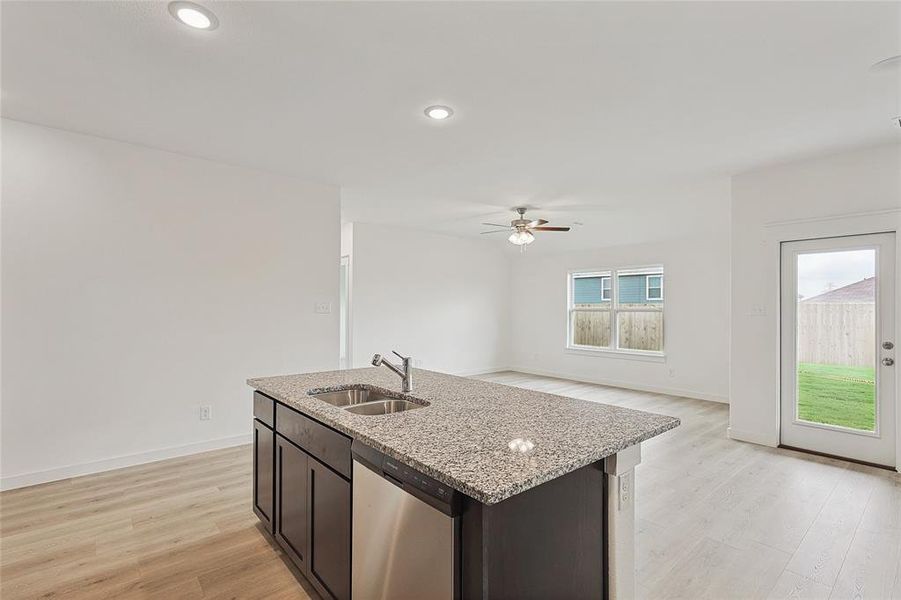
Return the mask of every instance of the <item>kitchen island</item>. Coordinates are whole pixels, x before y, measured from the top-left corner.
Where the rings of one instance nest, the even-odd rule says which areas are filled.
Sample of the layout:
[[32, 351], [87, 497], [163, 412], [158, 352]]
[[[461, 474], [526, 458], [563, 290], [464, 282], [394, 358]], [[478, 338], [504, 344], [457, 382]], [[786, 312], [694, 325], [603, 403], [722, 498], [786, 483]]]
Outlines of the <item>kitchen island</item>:
[[[640, 460], [640, 443], [679, 425], [676, 418], [423, 370], [414, 370], [414, 391], [402, 394], [399, 378], [385, 369], [368, 368], [250, 379], [247, 383], [254, 388], [255, 471], [254, 509], [282, 547], [324, 597], [350, 598], [352, 562], [371, 559], [351, 554], [353, 527], [377, 516], [356, 513], [366, 504], [353, 495], [355, 474], [361, 464], [373, 465], [362, 458], [351, 459], [351, 447], [371, 450], [384, 458], [387, 478], [406, 488], [422, 501], [435, 500], [420, 490], [446, 489], [454, 496], [443, 509], [453, 520], [453, 552], [447, 568], [454, 582], [451, 597], [475, 598], [536, 597], [630, 597], [634, 595], [634, 468]], [[357, 414], [314, 395], [351, 389], [413, 402], [412, 410], [381, 415]], [[403, 475], [391, 476], [387, 468], [403, 470]], [[362, 572], [362, 561], [352, 571]]]

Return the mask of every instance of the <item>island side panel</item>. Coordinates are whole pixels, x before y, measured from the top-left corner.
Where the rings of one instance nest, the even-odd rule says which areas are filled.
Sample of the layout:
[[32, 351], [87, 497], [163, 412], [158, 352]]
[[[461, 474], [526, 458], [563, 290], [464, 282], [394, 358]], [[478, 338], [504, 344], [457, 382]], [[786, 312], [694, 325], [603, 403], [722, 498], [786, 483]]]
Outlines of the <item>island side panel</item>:
[[601, 462], [582, 468], [493, 505], [484, 505], [469, 499], [461, 522], [463, 547], [461, 585], [463, 598], [518, 598], [522, 599], [571, 598], [603, 599], [605, 591], [605, 561], [606, 478]]
[[636, 598], [636, 566], [635, 557], [637, 546], [637, 529], [635, 523], [636, 489], [635, 482], [635, 468], [641, 461], [640, 444], [635, 444], [605, 459], [604, 468], [607, 479], [607, 576], [608, 596], [609, 600], [620, 600]]

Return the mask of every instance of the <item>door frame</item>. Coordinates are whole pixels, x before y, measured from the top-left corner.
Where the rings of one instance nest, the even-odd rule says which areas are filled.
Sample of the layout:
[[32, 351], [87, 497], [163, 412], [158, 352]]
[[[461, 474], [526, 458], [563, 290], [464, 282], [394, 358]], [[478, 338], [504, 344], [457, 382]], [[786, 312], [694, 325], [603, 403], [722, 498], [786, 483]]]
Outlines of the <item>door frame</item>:
[[[801, 241], [811, 239], [882, 233], [896, 233], [895, 255], [895, 337], [896, 349], [901, 339], [901, 234], [901, 208], [876, 211], [851, 213], [839, 215], [768, 222], [763, 227], [761, 242], [769, 254], [771, 289], [775, 292], [771, 299], [774, 307], [781, 307], [782, 289], [781, 251], [783, 242]], [[773, 387], [772, 401], [768, 410], [774, 423], [774, 436], [768, 445], [778, 446], [781, 439], [782, 334], [781, 327], [781, 311], [777, 308], [776, 313], [769, 321], [776, 333], [773, 366], [776, 375]], [[897, 472], [901, 472], [901, 404], [897, 397], [901, 388], [901, 368], [895, 367], [896, 412], [896, 424], [895, 463]]]
[[[352, 258], [352, 254], [344, 254], [340, 256], [339, 265], [339, 274], [341, 265], [346, 268], [346, 305], [345, 324], [345, 362], [339, 365], [339, 369], [349, 369], [353, 368], [353, 352], [352, 343], [353, 339], [352, 330], [352, 321], [353, 309], [352, 304], [353, 292], [353, 281]], [[341, 301], [339, 297], [339, 312], [342, 308]], [[340, 351], [339, 353], [339, 363], [341, 363]]]
[[[782, 242], [780, 263], [782, 290], [779, 313], [781, 332], [780, 362], [782, 369], [780, 376], [780, 446], [838, 457], [846, 460], [879, 466], [891, 464], [897, 469], [897, 433], [888, 438], [883, 435], [886, 431], [895, 431], [898, 421], [896, 413], [898, 406], [894, 372], [881, 368], [880, 361], [884, 354], [879, 348], [881, 341], [894, 338], [894, 321], [888, 318], [893, 330], [885, 331], [886, 316], [892, 314], [896, 297], [894, 287], [897, 269], [884, 272], [895, 263], [882, 263], [896, 259], [896, 234], [889, 232]], [[875, 256], [877, 305], [883, 307], [876, 314], [874, 346], [875, 392], [876, 425], [873, 431], [861, 430], [831, 424], [803, 421], [797, 417], [797, 317], [798, 313], [797, 288], [797, 257], [803, 254], [843, 252], [874, 248]], [[832, 432], [838, 436], [831, 440], [836, 449], [831, 450], [815, 447], [823, 441], [817, 438], [826, 433], [815, 433], [814, 429]], [[786, 440], [786, 427], [791, 428], [793, 440]], [[884, 454], [878, 454], [886, 451], [885, 443], [891, 444], [892, 450]], [[882, 253], [890, 244], [893, 250], [886, 255]], [[885, 401], [890, 398], [894, 400], [886, 409]], [[888, 305], [880, 304], [887, 298], [891, 299]], [[861, 440], [870, 437], [872, 441]]]

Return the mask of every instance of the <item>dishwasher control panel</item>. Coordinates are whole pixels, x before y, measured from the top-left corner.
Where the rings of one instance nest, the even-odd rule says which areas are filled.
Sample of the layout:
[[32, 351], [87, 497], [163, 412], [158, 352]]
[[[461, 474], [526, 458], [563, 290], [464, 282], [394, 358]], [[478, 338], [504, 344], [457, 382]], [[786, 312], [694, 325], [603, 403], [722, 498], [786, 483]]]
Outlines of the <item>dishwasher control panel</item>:
[[462, 495], [452, 488], [388, 456], [381, 452], [354, 439], [352, 446], [353, 458], [367, 467], [413, 495], [445, 513], [452, 516], [459, 514]]

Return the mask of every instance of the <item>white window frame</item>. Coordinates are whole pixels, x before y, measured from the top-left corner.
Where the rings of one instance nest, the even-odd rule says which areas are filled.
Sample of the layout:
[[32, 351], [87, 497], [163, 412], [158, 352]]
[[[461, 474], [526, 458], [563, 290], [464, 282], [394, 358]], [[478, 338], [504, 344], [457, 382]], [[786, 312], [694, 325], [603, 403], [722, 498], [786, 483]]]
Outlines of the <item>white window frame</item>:
[[[601, 301], [612, 301], [612, 274], [609, 276], [602, 276], [601, 279], [600, 295]], [[608, 282], [608, 286], [606, 290], [609, 294], [605, 297], [605, 291], [604, 283], [606, 280]]]
[[[664, 297], [663, 284], [663, 273], [659, 274], [648, 274], [645, 279], [646, 285], [646, 293], [645, 298], [648, 300], [656, 300], [663, 301]], [[653, 286], [653, 289], [660, 289], [660, 297], [650, 298], [650, 289], [652, 289], [652, 286], [650, 286], [650, 277], [659, 277], [659, 286]]]
[[[661, 312], [660, 309], [651, 307], [646, 309], [638, 308], [620, 309], [618, 298], [618, 275], [627, 275], [646, 274], [650, 271], [658, 270], [662, 276], [666, 272], [663, 265], [649, 265], [651, 266], [620, 268], [571, 270], [567, 273], [566, 284], [567, 288], [566, 303], [565, 353], [578, 354], [640, 360], [652, 362], [665, 362], [665, 344], [663, 350], [657, 351], [619, 349], [619, 334], [617, 324], [617, 316], [619, 312]], [[610, 308], [578, 308], [579, 311], [610, 312], [610, 337], [611, 343], [610, 347], [600, 348], [592, 346], [579, 345], [572, 343], [573, 327], [572, 329], [574, 306], [573, 300], [574, 288], [574, 280], [580, 277], [609, 277], [611, 299], [603, 300], [603, 281], [601, 283], [601, 300], [610, 302]], [[666, 324], [665, 303], [663, 307], [664, 319], [664, 345], [666, 339], [665, 330]], [[663, 293], [663, 280], [661, 276], [661, 301]]]
[[[605, 351], [613, 351], [615, 340], [611, 335], [611, 347], [607, 348], [571, 344], [573, 315], [575, 309], [574, 304], [575, 279], [580, 278], [599, 278], [601, 281], [601, 301], [606, 302], [603, 298], [603, 279], [608, 278], [611, 282], [611, 286], [610, 291], [612, 296], [613, 290], [613, 283], [614, 271], [610, 270], [594, 270], [590, 271], [573, 271], [568, 273], [567, 280], [567, 312], [566, 341], [567, 347], [576, 350]], [[610, 308], [579, 308], [578, 311], [593, 312], [611, 312], [611, 319], [613, 316], [612, 308], [613, 304], [612, 300], [605, 300], [610, 304]]]

